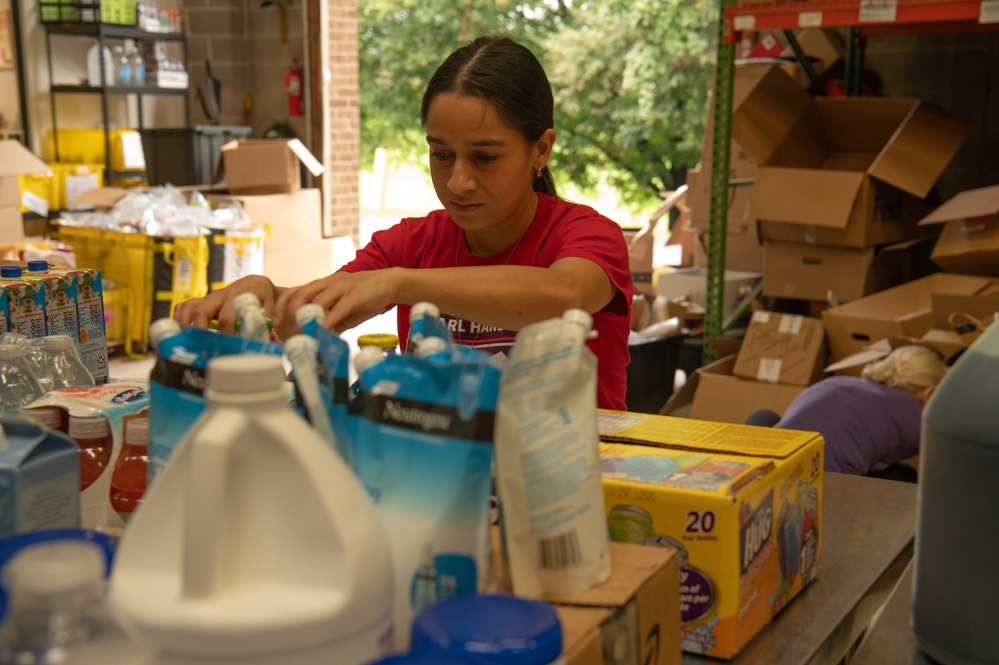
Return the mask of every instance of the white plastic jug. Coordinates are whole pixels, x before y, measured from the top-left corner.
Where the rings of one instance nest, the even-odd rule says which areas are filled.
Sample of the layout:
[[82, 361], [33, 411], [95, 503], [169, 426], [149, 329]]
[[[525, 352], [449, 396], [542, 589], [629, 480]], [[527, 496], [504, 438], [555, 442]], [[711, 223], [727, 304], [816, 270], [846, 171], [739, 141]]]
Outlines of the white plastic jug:
[[239, 663], [243, 665], [358, 665], [382, 656], [391, 643], [392, 575], [388, 543], [369, 496], [352, 472], [320, 437], [285, 401], [288, 393], [279, 356], [242, 354], [214, 358], [207, 363], [207, 408], [187, 434], [131, 521], [116, 552], [108, 600], [120, 619], [159, 654], [156, 663]]
[[996, 397], [999, 393], [999, 323], [992, 323], [962, 355], [934, 391], [923, 413], [915, 555], [912, 625], [920, 647], [936, 661], [949, 665], [999, 662], [999, 643], [994, 632], [999, 613], [999, 523], [992, 511], [999, 503], [999, 412], [996, 408]]

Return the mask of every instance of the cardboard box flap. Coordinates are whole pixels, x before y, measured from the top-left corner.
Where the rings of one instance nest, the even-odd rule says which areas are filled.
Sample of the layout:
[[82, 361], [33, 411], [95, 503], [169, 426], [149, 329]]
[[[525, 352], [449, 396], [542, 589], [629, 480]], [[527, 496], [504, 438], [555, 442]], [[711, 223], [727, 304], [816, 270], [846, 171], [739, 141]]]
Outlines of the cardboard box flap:
[[914, 105], [909, 115], [886, 145], [869, 171], [872, 176], [920, 198], [925, 198], [964, 141], [970, 129], [970, 123], [953, 116], [934, 106], [921, 102]]
[[51, 174], [51, 170], [46, 163], [20, 143], [14, 140], [0, 140], [0, 177], [5, 177], [25, 174], [40, 173]]
[[[745, 71], [749, 84], [738, 86], [739, 96], [733, 95], [731, 130], [732, 137], [742, 145], [756, 161], [763, 165], [768, 164], [789, 138], [803, 132], [799, 125], [807, 124], [807, 115], [814, 110], [812, 97], [777, 65], [772, 65], [761, 74], [759, 69]], [[822, 132], [808, 132], [808, 135], [817, 139], [822, 136]], [[737, 68], [737, 75], [743, 73]]]
[[762, 168], [752, 192], [752, 206], [758, 219], [766, 221], [796, 223], [806, 223], [829, 228], [845, 228], [849, 221], [855, 200], [864, 182], [865, 173], [772, 167]]
[[764, 437], [754, 430], [752, 438], [747, 438], [745, 427], [731, 423], [713, 422], [671, 417], [612, 411], [598, 409], [598, 427], [601, 441], [647, 445], [675, 449], [770, 459], [775, 458], [782, 459], [788, 457], [815, 438], [815, 434], [795, 431], [774, 429]]
[[109, 210], [122, 198], [128, 193], [128, 189], [120, 187], [99, 187], [87, 191], [70, 199], [68, 203], [81, 206], [91, 206], [98, 210]]
[[919, 226], [991, 216], [999, 214], [999, 185], [962, 191], [919, 221]]
[[303, 145], [299, 139], [293, 139], [288, 142], [288, 146], [312, 175], [317, 176], [321, 175], [324, 171], [324, 167], [314, 155]]
[[662, 569], [663, 563], [672, 556], [677, 556], [676, 550], [667, 548], [657, 548], [661, 550], [652, 556], [641, 544], [622, 543], [610, 550], [613, 563], [611, 577], [603, 584], [577, 593], [559, 594], [545, 594], [544, 601], [565, 605], [583, 607], [617, 607], [625, 605], [648, 580]]

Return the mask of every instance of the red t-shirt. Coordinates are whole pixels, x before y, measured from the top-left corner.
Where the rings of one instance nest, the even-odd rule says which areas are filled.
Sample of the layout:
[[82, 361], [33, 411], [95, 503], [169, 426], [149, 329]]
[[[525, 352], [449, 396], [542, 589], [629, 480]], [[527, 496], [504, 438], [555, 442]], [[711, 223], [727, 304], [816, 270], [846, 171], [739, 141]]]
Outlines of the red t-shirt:
[[[374, 233], [370, 242], [341, 270], [355, 272], [393, 267], [416, 268], [443, 268], [461, 266], [512, 265], [547, 267], [565, 257], [587, 258], [603, 268], [618, 292], [610, 303], [592, 316], [597, 337], [587, 343], [598, 359], [597, 403], [600, 408], [625, 410], [626, 368], [629, 361], [628, 341], [633, 288], [627, 246], [620, 226], [589, 207], [538, 193], [539, 201], [535, 216], [520, 242], [512, 248], [486, 258], [469, 254], [461, 230], [444, 210], [437, 210], [422, 218], [405, 218], [390, 228]], [[491, 354], [508, 353], [515, 340], [516, 331], [492, 328], [442, 313], [441, 318], [449, 328], [456, 342], [469, 345]], [[397, 309], [397, 322], [401, 348], [405, 349], [409, 328], [410, 305], [400, 305]]]

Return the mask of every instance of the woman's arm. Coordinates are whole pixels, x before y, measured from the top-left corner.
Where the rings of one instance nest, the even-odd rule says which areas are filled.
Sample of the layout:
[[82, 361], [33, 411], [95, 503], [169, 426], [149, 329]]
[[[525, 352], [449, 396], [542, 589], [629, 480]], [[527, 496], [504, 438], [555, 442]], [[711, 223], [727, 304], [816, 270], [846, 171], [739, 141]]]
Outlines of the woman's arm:
[[397, 304], [413, 304], [423, 301], [435, 303], [443, 312], [490, 326], [518, 330], [527, 324], [561, 315], [567, 309], [580, 308], [593, 314], [606, 306], [616, 294], [616, 289], [602, 268], [588, 259], [570, 257], [557, 261], [547, 268], [516, 266], [490, 266], [424, 269], [393, 268], [352, 273], [340, 272], [279, 295], [275, 308], [280, 322], [294, 321], [294, 312], [302, 305], [313, 301], [328, 309], [327, 325], [338, 331], [349, 329]]

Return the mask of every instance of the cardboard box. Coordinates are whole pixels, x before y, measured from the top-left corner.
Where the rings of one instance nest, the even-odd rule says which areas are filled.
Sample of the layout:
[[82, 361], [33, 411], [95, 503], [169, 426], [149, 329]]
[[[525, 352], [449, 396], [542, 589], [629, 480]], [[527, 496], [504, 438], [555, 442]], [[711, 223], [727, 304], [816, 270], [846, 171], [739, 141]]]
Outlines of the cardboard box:
[[910, 99], [866, 98], [814, 98], [776, 66], [771, 66], [736, 107], [733, 102], [732, 135], [762, 165], [752, 193], [753, 210], [759, 220], [825, 228], [842, 232], [835, 245], [862, 247], [874, 241], [887, 242], [908, 238], [915, 226], [905, 213], [907, 207], [898, 208], [899, 190], [918, 199], [925, 198], [966, 137], [970, 124], [926, 103]]
[[[708, 272], [706, 268], [658, 268], [655, 273], [654, 282], [657, 294], [670, 300], [684, 298], [703, 307], [706, 306], [707, 294], [707, 280]], [[763, 277], [759, 274], [734, 270], [725, 270], [723, 281], [723, 313], [728, 314], [734, 311], [747, 292], [757, 285]]]
[[945, 270], [951, 272], [999, 277], [999, 185], [964, 191], [955, 196], [920, 221], [919, 226], [944, 224], [931, 254], [931, 260]]
[[737, 355], [730, 355], [700, 368], [695, 372], [696, 380], [690, 410], [690, 418], [717, 422], [744, 423], [748, 416], [759, 410], [768, 409], [782, 415], [788, 406], [805, 387], [775, 383], [765, 383], [740, 378], [732, 375]]
[[319, 176], [325, 168], [298, 139], [246, 139], [229, 142], [221, 147], [221, 172], [218, 177], [224, 177], [228, 191], [235, 194], [268, 194], [297, 192], [301, 187], [300, 164], [305, 166], [312, 175]]
[[714, 657], [732, 658], [820, 572], [822, 553], [823, 438], [817, 433], [705, 422], [689, 419], [601, 411], [598, 416], [608, 528], [613, 541], [679, 547], [682, 650]]
[[840, 302], [851, 301], [907, 281], [911, 273], [911, 256], [919, 241], [896, 243], [879, 248], [852, 248], [765, 241], [763, 247], [763, 295], [769, 297], [819, 301], [833, 300]]
[[920, 337], [932, 327], [932, 294], [972, 296], [982, 292], [995, 282], [987, 277], [946, 273], [935, 273], [826, 310], [821, 314], [825, 327], [832, 361], [838, 361], [861, 351], [868, 345], [880, 339], [896, 336]]
[[826, 358], [825, 334], [821, 319], [766, 311], [755, 311], [752, 315], [733, 369], [733, 376], [768, 383], [780, 383], [799, 386], [807, 386], [822, 377], [822, 371]]
[[316, 188], [306, 188], [290, 193], [242, 195], [231, 193], [208, 193], [206, 198], [213, 207], [238, 202], [244, 209], [254, 226], [261, 225], [267, 227], [269, 231], [264, 243], [265, 254], [289, 248], [314, 244], [322, 239], [322, 216], [321, 191]]
[[633, 544], [611, 542], [612, 575], [604, 584], [579, 593], [544, 597], [546, 601], [553, 603], [563, 623], [564, 649], [567, 665], [678, 665], [681, 659], [680, 628], [679, 554], [674, 548], [648, 548]]
[[74, 441], [63, 434], [35, 424], [24, 418], [16, 418], [8, 414], [2, 421], [8, 444], [0, 453], [0, 481], [4, 489], [4, 499], [0, 504], [0, 538], [7, 538], [18, 534], [46, 529], [75, 528], [80, 526], [79, 453]]
[[50, 170], [47, 164], [17, 141], [11, 140], [0, 140], [0, 237], [7, 241], [22, 241], [25, 237], [20, 201], [20, 190], [18, 176], [28, 174], [42, 173], [49, 174]]
[[[815, 73], [820, 75], [824, 72], [839, 64], [845, 59], [846, 51], [843, 41], [838, 32], [832, 29], [812, 28], [804, 28], [795, 32], [795, 38], [802, 52], [810, 57]], [[789, 46], [781, 52], [780, 57], [785, 58], [796, 58], [794, 50]]]
[[264, 274], [276, 284], [282, 286], [295, 286], [328, 276], [341, 266], [334, 264], [334, 254], [337, 244], [331, 239], [319, 239], [307, 244], [273, 251], [265, 247]]
[[654, 296], [653, 279], [655, 239], [655, 230], [660, 220], [664, 217], [668, 217], [669, 212], [684, 200], [687, 190], [687, 186], [683, 185], [675, 191], [663, 193], [664, 199], [663, 203], [649, 218], [645, 226], [634, 232], [626, 232], [626, 238], [628, 245], [630, 267], [636, 293]]

